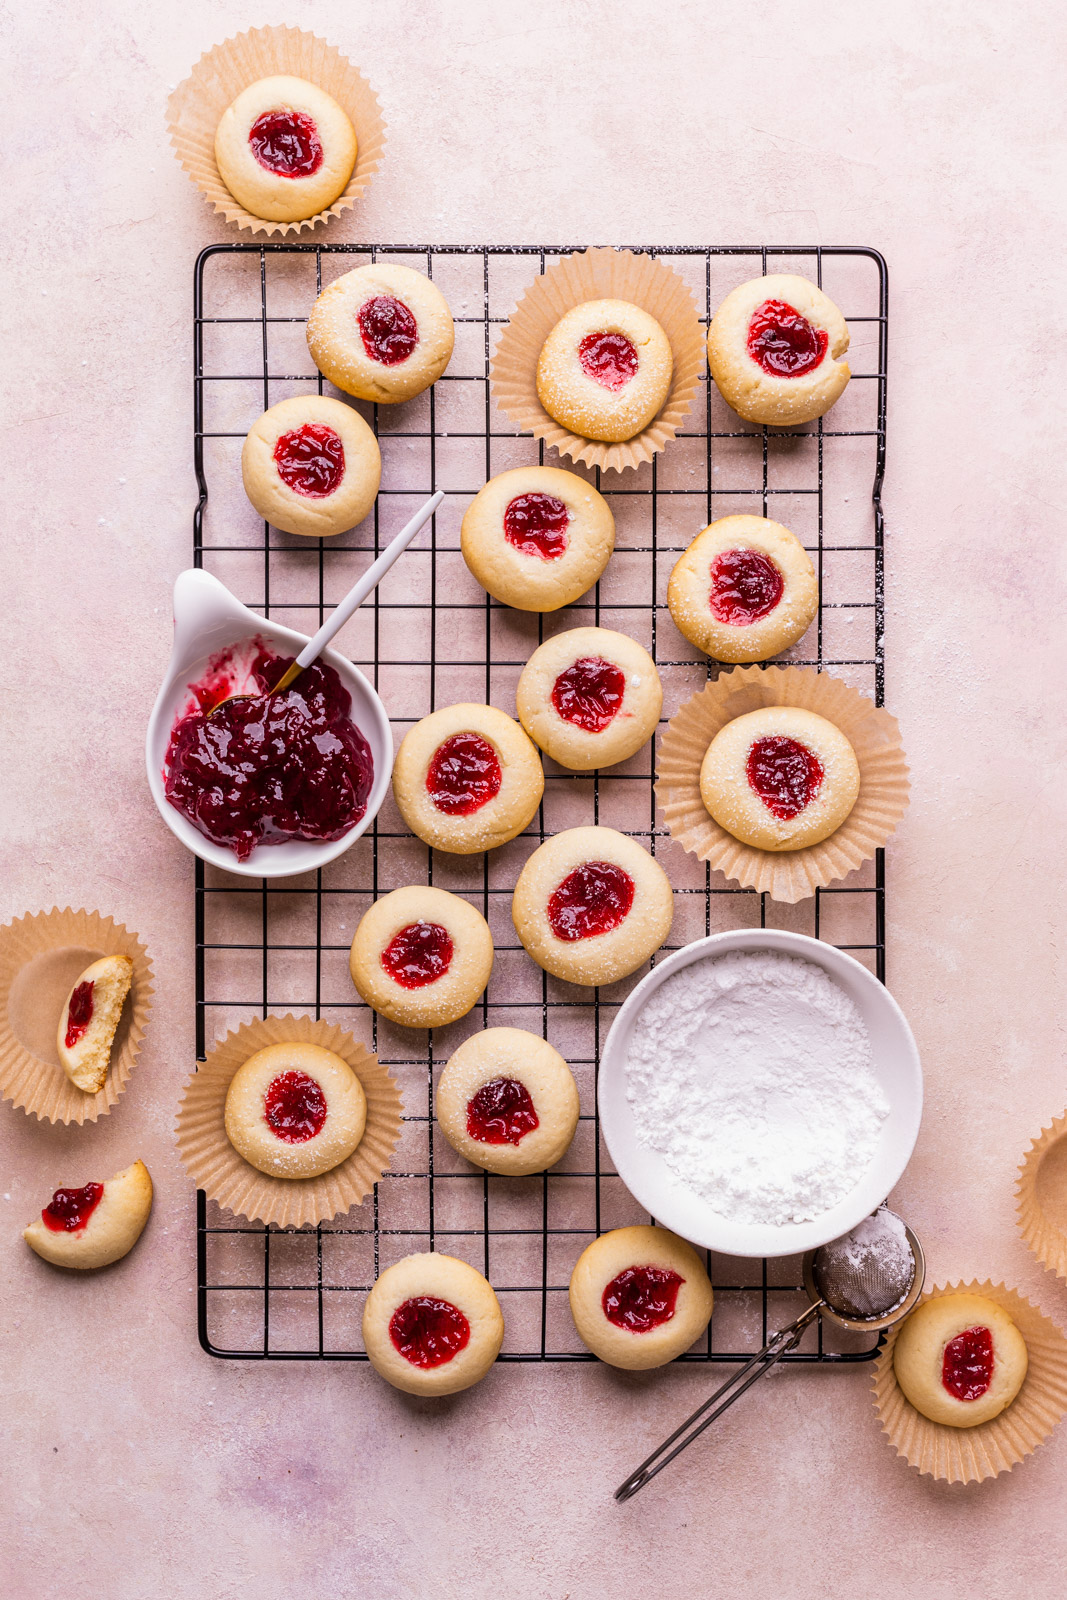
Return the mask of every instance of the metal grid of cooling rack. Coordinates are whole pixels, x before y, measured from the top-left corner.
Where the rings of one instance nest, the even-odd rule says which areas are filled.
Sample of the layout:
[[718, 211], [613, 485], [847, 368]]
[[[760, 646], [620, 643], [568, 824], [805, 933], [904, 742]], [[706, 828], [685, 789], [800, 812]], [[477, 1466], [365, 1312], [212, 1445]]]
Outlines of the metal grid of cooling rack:
[[[458, 550], [461, 513], [489, 475], [546, 458], [543, 446], [516, 434], [492, 402], [489, 373], [495, 333], [532, 277], [572, 248], [233, 244], [205, 248], [195, 266], [195, 561], [216, 573], [247, 604], [309, 634], [416, 506], [438, 487], [447, 495], [433, 522], [340, 637], [340, 646], [374, 681], [398, 735], [433, 708], [460, 700], [486, 700], [514, 713], [514, 685], [528, 655], [549, 633], [590, 621], [633, 634], [653, 652], [665, 684], [664, 718], [717, 670], [678, 635], [665, 605], [672, 563], [704, 524], [731, 511], [754, 511], [786, 522], [811, 552], [821, 582], [818, 620], [785, 660], [832, 670], [883, 701], [883, 531], [880, 497], [885, 452], [887, 272], [880, 254], [864, 247], [649, 247], [689, 282], [704, 322], [733, 285], [769, 270], [797, 271], [821, 283], [850, 323], [853, 381], [828, 418], [795, 430], [766, 430], [740, 422], [706, 381], [678, 438], [649, 465], [621, 476], [576, 469], [604, 493], [616, 517], [617, 550], [595, 591], [547, 617], [516, 613], [488, 598], [467, 572]], [[680, 850], [656, 822], [651, 745], [617, 769], [576, 777], [546, 760], [545, 802], [525, 835], [487, 857], [437, 857], [406, 831], [390, 798], [370, 831], [326, 871], [258, 886], [196, 863], [196, 1053], [251, 1015], [303, 1010], [350, 1027], [388, 1063], [404, 1094], [405, 1120], [393, 1167], [364, 1206], [335, 1222], [296, 1232], [251, 1225], [197, 1194], [198, 1334], [206, 1352], [234, 1359], [365, 1360], [359, 1329], [364, 1297], [380, 1270], [410, 1251], [436, 1247], [470, 1260], [497, 1288], [508, 1324], [501, 1360], [587, 1361], [568, 1314], [567, 1285], [576, 1256], [599, 1231], [647, 1219], [614, 1174], [598, 1128], [594, 1084], [601, 1043], [622, 1000], [641, 975], [590, 993], [539, 971], [519, 947], [510, 920], [510, 892], [523, 861], [544, 837], [595, 820], [633, 834], [663, 862], [677, 893], [670, 950], [729, 926], [783, 926], [824, 938], [853, 953], [885, 980], [884, 858], [795, 908], [738, 889]], [[369, 261], [400, 261], [428, 273], [443, 291], [456, 319], [456, 348], [448, 371], [424, 396], [396, 408], [357, 404], [379, 437], [384, 473], [376, 509], [354, 533], [327, 542], [296, 539], [257, 521], [240, 485], [240, 444], [259, 411], [291, 394], [328, 389], [307, 354], [303, 325], [316, 294], [339, 273]], [[574, 1068], [583, 1111], [572, 1149], [552, 1173], [516, 1181], [470, 1170], [441, 1137], [433, 1119], [433, 1083], [457, 1043], [487, 1023], [522, 1025], [548, 1037]], [[466, 896], [488, 917], [498, 960], [486, 995], [466, 1020], [430, 1034], [395, 1028], [362, 1005], [348, 978], [347, 950], [358, 919], [377, 896], [405, 883], [427, 881]], [[749, 1262], [709, 1256], [717, 1308], [708, 1334], [682, 1361], [746, 1361], [799, 1308], [800, 1258]], [[817, 1328], [786, 1361], [839, 1363], [870, 1360], [878, 1346]]]

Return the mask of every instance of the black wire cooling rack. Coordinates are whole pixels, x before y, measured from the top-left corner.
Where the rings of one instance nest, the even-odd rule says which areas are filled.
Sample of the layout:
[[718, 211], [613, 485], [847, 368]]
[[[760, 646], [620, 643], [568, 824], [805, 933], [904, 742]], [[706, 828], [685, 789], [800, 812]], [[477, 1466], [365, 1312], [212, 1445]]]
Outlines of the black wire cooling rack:
[[[495, 335], [531, 279], [572, 248], [232, 244], [207, 247], [196, 261], [194, 347], [195, 564], [208, 567], [249, 606], [310, 634], [367, 563], [434, 489], [447, 494], [435, 518], [342, 635], [343, 646], [381, 693], [398, 733], [436, 707], [460, 700], [489, 701], [512, 713], [518, 672], [545, 634], [590, 621], [630, 633], [652, 650], [665, 684], [665, 718], [716, 670], [675, 631], [665, 604], [671, 565], [703, 525], [734, 510], [775, 516], [795, 532], [812, 554], [821, 584], [818, 621], [785, 660], [836, 672], [883, 703], [883, 528], [880, 498], [885, 453], [887, 269], [879, 253], [864, 247], [630, 247], [667, 260], [691, 287], [704, 322], [732, 286], [760, 273], [794, 270], [818, 281], [847, 315], [854, 378], [828, 418], [796, 430], [766, 430], [740, 422], [707, 380], [679, 437], [648, 465], [621, 475], [577, 470], [605, 494], [616, 518], [617, 550], [597, 588], [565, 611], [538, 617], [498, 605], [469, 577], [458, 550], [461, 513], [491, 474], [544, 459], [544, 447], [516, 433], [493, 404], [489, 378]], [[647, 1220], [613, 1172], [599, 1133], [594, 1084], [601, 1045], [618, 1007], [640, 975], [596, 992], [561, 983], [538, 970], [518, 944], [510, 919], [510, 893], [522, 863], [541, 840], [567, 826], [597, 821], [633, 834], [663, 861], [677, 893], [671, 950], [713, 931], [740, 926], [782, 926], [830, 940], [885, 977], [884, 857], [793, 908], [732, 885], [678, 848], [656, 821], [651, 745], [618, 769], [576, 777], [547, 760], [544, 803], [526, 834], [487, 857], [436, 857], [404, 828], [390, 797], [371, 830], [323, 872], [260, 884], [195, 865], [196, 1053], [251, 1016], [298, 1010], [344, 1024], [374, 1048], [401, 1085], [406, 1110], [393, 1168], [364, 1205], [336, 1222], [294, 1232], [250, 1224], [197, 1195], [198, 1335], [205, 1351], [227, 1359], [366, 1360], [359, 1329], [365, 1295], [381, 1269], [414, 1250], [436, 1248], [467, 1258], [493, 1282], [506, 1316], [502, 1361], [586, 1361], [566, 1304], [571, 1266], [590, 1238], [611, 1227]], [[240, 444], [259, 412], [287, 395], [326, 388], [307, 352], [303, 327], [315, 295], [337, 275], [367, 261], [399, 261], [429, 274], [443, 291], [456, 319], [456, 348], [448, 372], [420, 398], [395, 408], [357, 404], [380, 438], [384, 477], [373, 515], [345, 539], [310, 542], [257, 522], [240, 485]], [[548, 1037], [574, 1068], [583, 1110], [572, 1150], [552, 1173], [516, 1180], [470, 1170], [440, 1135], [433, 1120], [434, 1080], [460, 1039], [491, 1022], [525, 1026]], [[360, 916], [380, 893], [425, 880], [467, 896], [490, 921], [498, 956], [486, 997], [466, 1020], [428, 1034], [395, 1028], [362, 1005], [348, 978], [348, 948]], [[708, 1334], [682, 1361], [745, 1361], [799, 1309], [800, 1258], [752, 1262], [708, 1256], [717, 1307]], [[837, 1363], [871, 1360], [878, 1347], [818, 1327], [786, 1361]]]

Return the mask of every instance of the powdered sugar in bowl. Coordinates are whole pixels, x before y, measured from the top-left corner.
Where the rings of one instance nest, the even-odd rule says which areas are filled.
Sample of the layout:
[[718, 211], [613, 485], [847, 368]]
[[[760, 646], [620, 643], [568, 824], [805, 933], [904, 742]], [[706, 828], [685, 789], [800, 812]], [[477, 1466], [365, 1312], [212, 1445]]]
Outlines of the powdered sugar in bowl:
[[918, 1053], [906, 1019], [883, 985], [855, 959], [823, 941], [779, 930], [737, 930], [703, 939], [664, 959], [631, 993], [613, 1024], [603, 1053], [598, 1086], [601, 1126], [617, 1171], [634, 1196], [656, 1219], [689, 1240], [720, 1252], [744, 1257], [779, 1256], [807, 1251], [850, 1231], [885, 1198], [903, 1172], [915, 1144], [921, 1115], [922, 1079]]

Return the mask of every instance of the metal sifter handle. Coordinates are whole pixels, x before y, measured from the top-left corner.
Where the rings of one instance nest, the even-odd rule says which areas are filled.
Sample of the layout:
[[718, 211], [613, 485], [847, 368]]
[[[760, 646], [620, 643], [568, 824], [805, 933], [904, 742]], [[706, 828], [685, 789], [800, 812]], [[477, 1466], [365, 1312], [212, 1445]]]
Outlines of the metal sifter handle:
[[684, 1421], [615, 1491], [614, 1498], [620, 1502], [631, 1498], [688, 1446], [719, 1416], [753, 1384], [799, 1343], [804, 1331], [827, 1302], [820, 1300], [811, 1305], [791, 1324], [773, 1336], [764, 1348], [729, 1379]]

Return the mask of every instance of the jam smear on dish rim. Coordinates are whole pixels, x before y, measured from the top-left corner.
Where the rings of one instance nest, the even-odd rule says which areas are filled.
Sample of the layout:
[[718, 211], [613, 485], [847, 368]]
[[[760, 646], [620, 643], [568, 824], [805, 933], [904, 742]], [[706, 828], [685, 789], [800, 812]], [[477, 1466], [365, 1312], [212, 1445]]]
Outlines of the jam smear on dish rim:
[[304, 178], [315, 174], [322, 166], [324, 154], [316, 123], [308, 116], [290, 109], [278, 109], [264, 112], [253, 124], [249, 132], [248, 141], [256, 161], [273, 174], [292, 179]]
[[591, 733], [599, 733], [609, 725], [621, 708], [626, 686], [625, 675], [617, 665], [600, 657], [582, 657], [557, 676], [551, 692], [552, 704], [561, 719]]
[[778, 566], [763, 552], [750, 548], [739, 548], [722, 552], [711, 563], [710, 610], [721, 624], [733, 626], [748, 626], [768, 616], [780, 603], [784, 590], [784, 581]]
[[765, 806], [780, 820], [790, 820], [802, 812], [818, 793], [824, 778], [824, 769], [814, 752], [787, 736], [778, 735], [757, 739], [750, 748], [746, 765], [748, 782]]
[[323, 498], [335, 492], [343, 479], [345, 468], [343, 442], [335, 430], [324, 424], [309, 423], [279, 436], [272, 454], [281, 480], [293, 491], [310, 498]]
[[472, 814], [496, 797], [502, 784], [502, 770], [498, 754], [490, 742], [474, 732], [461, 732], [446, 739], [434, 752], [427, 771], [426, 788], [435, 807], [449, 816], [466, 816]]
[[652, 1266], [637, 1266], [624, 1269], [603, 1290], [602, 1307], [607, 1320], [617, 1326], [635, 1334], [644, 1333], [671, 1320], [675, 1313], [678, 1292], [684, 1280], [674, 1270]]
[[88, 980], [77, 985], [71, 995], [68, 1008], [67, 1025], [64, 1041], [66, 1049], [72, 1049], [85, 1034], [91, 1022], [94, 1011], [94, 981]]
[[80, 1189], [58, 1189], [47, 1207], [42, 1210], [42, 1221], [52, 1232], [77, 1232], [83, 1230], [103, 1196], [104, 1184], [91, 1182]]
[[748, 326], [747, 347], [750, 357], [769, 375], [775, 377], [800, 377], [815, 369], [824, 359], [829, 337], [824, 329], [814, 327], [803, 314], [785, 302], [771, 299], [762, 303], [753, 314]]
[[470, 1325], [464, 1314], [450, 1302], [431, 1296], [414, 1296], [401, 1303], [393, 1313], [389, 1325], [390, 1338], [397, 1352], [413, 1365], [424, 1370], [440, 1366], [454, 1358], [470, 1341]]
[[418, 344], [419, 337], [416, 319], [404, 303], [391, 295], [379, 295], [364, 302], [359, 310], [357, 319], [364, 348], [369, 358], [386, 366], [398, 365], [409, 358]]
[[267, 692], [293, 661], [260, 644], [250, 672], [252, 697], [222, 701], [234, 688], [219, 663], [231, 653], [213, 659], [201, 684], [191, 687], [198, 706], [180, 717], [172, 731], [167, 755], [164, 787], [167, 798], [206, 838], [233, 850], [239, 862], [247, 859], [258, 844], [340, 839], [363, 818], [375, 771], [370, 746], [350, 717], [351, 697], [334, 668], [319, 660], [304, 670], [292, 686], [277, 695]]
[[611, 862], [591, 861], [579, 865], [567, 875], [549, 897], [547, 911], [549, 924], [556, 937], [566, 943], [610, 932], [624, 920], [633, 905], [635, 882], [625, 870]]
[[266, 1092], [264, 1102], [264, 1113], [267, 1124], [278, 1138], [289, 1144], [304, 1143], [321, 1132], [327, 1117], [327, 1104], [325, 1095], [319, 1083], [309, 1075], [299, 1070], [289, 1070], [273, 1079]]
[[614, 394], [622, 389], [636, 374], [638, 366], [637, 351], [631, 341], [622, 333], [602, 331], [589, 334], [582, 339], [578, 347], [579, 360], [585, 375]]
[[382, 952], [380, 958], [382, 967], [393, 980], [404, 989], [411, 990], [424, 987], [448, 973], [454, 953], [453, 940], [445, 927], [425, 920], [407, 925], [398, 931]]
[[564, 554], [568, 543], [566, 531], [571, 519], [567, 505], [556, 496], [538, 492], [533, 492], [514, 497], [505, 509], [503, 523], [505, 538], [514, 548], [527, 555], [535, 555], [545, 560], [556, 560]]
[[994, 1367], [994, 1351], [991, 1331], [987, 1326], [976, 1325], [963, 1331], [947, 1343], [943, 1352], [941, 1380], [944, 1388], [960, 1401], [974, 1401], [987, 1392], [992, 1382]]
[[490, 1145], [510, 1144], [516, 1147], [525, 1136], [540, 1125], [532, 1099], [525, 1085], [514, 1079], [498, 1077], [480, 1086], [467, 1105], [466, 1126], [468, 1137]]

